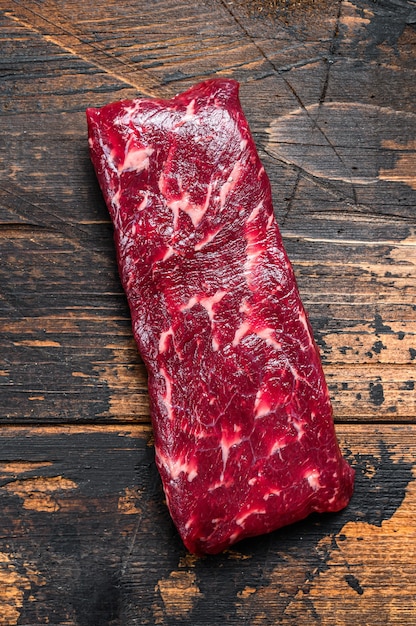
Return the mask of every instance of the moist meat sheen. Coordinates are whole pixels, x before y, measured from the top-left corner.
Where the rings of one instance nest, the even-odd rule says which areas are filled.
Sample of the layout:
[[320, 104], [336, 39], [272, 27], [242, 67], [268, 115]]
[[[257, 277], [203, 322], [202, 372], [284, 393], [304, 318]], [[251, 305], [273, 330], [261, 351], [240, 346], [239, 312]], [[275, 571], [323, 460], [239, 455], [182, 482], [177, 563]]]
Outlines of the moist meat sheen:
[[347, 505], [353, 489], [353, 471], [341, 455], [333, 426], [331, 405], [317, 349], [273, 213], [269, 180], [261, 163], [238, 98], [238, 83], [231, 80], [212, 80], [201, 83], [170, 100], [142, 99], [118, 102], [87, 111], [91, 157], [113, 222], [120, 275], [130, 305], [134, 335], [148, 371], [148, 383], [157, 463], [171, 516], [187, 548], [193, 553], [217, 553], [245, 537], [265, 533], [301, 519], [313, 512], [336, 511]]

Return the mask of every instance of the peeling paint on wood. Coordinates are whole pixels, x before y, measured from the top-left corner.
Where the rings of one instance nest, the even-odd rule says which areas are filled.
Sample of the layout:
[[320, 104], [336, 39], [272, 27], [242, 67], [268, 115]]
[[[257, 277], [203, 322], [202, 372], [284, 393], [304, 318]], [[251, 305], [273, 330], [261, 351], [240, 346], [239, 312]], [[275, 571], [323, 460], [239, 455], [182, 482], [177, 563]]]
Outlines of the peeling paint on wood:
[[54, 476], [49, 478], [39, 477], [11, 481], [5, 484], [3, 488], [8, 492], [17, 496], [23, 500], [23, 508], [38, 511], [42, 511], [52, 513], [59, 511], [60, 507], [59, 500], [59, 493], [65, 490], [76, 489], [77, 485], [73, 481], [66, 479], [61, 476]]
[[179, 619], [183, 618], [191, 612], [194, 604], [201, 594], [200, 590], [196, 584], [196, 577], [194, 573], [185, 571], [173, 571], [168, 578], [159, 580], [156, 589], [160, 594], [163, 604], [163, 608], [167, 615]]
[[[392, 518], [383, 522], [380, 527], [367, 525], [359, 522], [347, 524], [342, 530], [342, 541], [337, 540], [337, 550], [333, 552], [326, 571], [308, 588], [307, 599], [301, 595], [295, 598], [290, 609], [297, 614], [303, 611], [312, 618], [308, 604], [312, 603], [320, 624], [327, 625], [340, 622], [348, 626], [363, 622], [369, 624], [383, 623], [387, 624], [412, 623], [416, 609], [416, 593], [414, 577], [416, 562], [416, 550], [409, 543], [409, 531], [412, 536], [412, 521], [406, 513], [416, 505], [416, 492], [413, 481], [409, 486], [405, 500], [402, 506]], [[389, 600], [385, 596], [384, 581], [387, 572], [392, 573], [389, 582]], [[316, 618], [310, 622], [316, 623]]]
[[11, 555], [4, 553], [0, 553], [0, 626], [17, 626], [23, 604], [25, 597], [31, 589], [33, 583], [39, 586], [44, 585], [46, 581], [40, 577], [36, 571], [26, 564], [23, 568], [20, 562]]
[[139, 499], [137, 491], [131, 488], [125, 488], [123, 495], [120, 496], [118, 500], [118, 505], [117, 507], [119, 512], [125, 515], [135, 515], [141, 513], [141, 509], [138, 505]]

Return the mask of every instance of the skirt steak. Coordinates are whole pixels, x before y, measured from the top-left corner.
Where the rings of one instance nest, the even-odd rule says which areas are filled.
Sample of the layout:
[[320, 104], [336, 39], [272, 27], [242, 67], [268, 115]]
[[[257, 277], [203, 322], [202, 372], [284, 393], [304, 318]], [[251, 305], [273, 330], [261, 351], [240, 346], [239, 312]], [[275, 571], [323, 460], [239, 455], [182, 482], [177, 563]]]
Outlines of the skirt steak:
[[131, 310], [133, 332], [147, 370], [156, 457], [170, 513], [187, 548], [196, 554], [218, 553], [238, 540], [273, 530], [306, 517], [312, 512], [336, 511], [346, 506], [352, 494], [354, 472], [340, 454], [333, 424], [331, 407], [319, 355], [273, 212], [270, 183], [259, 158], [238, 97], [238, 82], [221, 79], [206, 81], [169, 100], [141, 99], [118, 102], [87, 111], [91, 158], [113, 222], [120, 275]]

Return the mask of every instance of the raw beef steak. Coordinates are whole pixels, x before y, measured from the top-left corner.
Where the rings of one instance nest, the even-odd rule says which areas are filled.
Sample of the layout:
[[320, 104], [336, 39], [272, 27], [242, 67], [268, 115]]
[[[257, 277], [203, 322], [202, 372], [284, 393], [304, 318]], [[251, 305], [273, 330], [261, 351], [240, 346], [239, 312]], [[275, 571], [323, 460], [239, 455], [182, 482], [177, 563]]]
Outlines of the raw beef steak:
[[194, 553], [216, 553], [243, 538], [267, 532], [303, 518], [314, 511], [336, 511], [347, 505], [353, 489], [353, 471], [342, 457], [335, 436], [330, 403], [318, 353], [273, 213], [270, 185], [256, 149], [238, 99], [238, 83], [231, 80], [209, 80], [169, 100], [140, 99], [115, 103], [87, 111], [91, 157], [114, 224], [120, 276], [130, 305], [134, 335], [147, 370], [157, 463], [171, 515], [187, 548]]

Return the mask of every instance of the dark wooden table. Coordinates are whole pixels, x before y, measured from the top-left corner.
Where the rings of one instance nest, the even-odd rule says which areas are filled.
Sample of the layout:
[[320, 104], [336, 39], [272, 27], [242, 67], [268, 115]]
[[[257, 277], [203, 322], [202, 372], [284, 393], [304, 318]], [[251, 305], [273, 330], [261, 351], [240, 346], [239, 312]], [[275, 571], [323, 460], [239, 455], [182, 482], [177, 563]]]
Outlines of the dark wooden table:
[[[168, 626], [242, 625], [343, 626], [416, 624], [416, 413], [415, 390], [416, 338], [416, 2], [396, 0], [236, 1], [117, 0], [1, 0], [0, 178], [0, 373], [1, 395], [0, 434], [0, 625], [131, 626], [146, 624]], [[127, 305], [118, 279], [110, 222], [89, 160], [84, 108], [138, 95], [170, 96], [198, 81], [218, 75], [241, 81], [241, 99], [273, 188], [276, 213], [321, 352], [333, 402], [337, 432], [343, 451], [357, 471], [356, 492], [349, 507], [337, 515], [314, 517], [273, 534], [242, 542], [218, 557], [196, 558], [185, 551], [168, 516], [154, 462], [144, 368], [133, 342]]]

